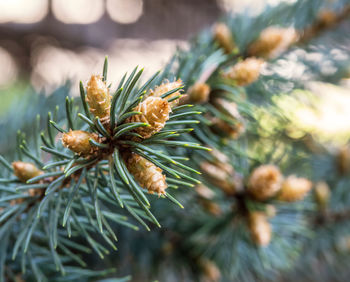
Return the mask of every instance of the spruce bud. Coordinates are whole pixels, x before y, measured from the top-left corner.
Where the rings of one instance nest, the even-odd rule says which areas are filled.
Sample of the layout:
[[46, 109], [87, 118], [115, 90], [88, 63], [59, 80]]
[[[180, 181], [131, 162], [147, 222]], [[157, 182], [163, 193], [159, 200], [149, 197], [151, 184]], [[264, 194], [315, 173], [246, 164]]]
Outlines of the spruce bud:
[[250, 84], [256, 81], [259, 77], [261, 68], [264, 62], [262, 59], [254, 58], [256, 57], [252, 57], [244, 60], [236, 64], [225, 73], [225, 77], [229, 79], [234, 81], [238, 86], [245, 86]]
[[235, 43], [231, 32], [229, 28], [226, 24], [222, 23], [218, 23], [214, 25], [213, 30], [213, 36], [215, 41], [217, 42], [220, 47], [224, 49], [225, 53], [230, 53], [234, 50], [235, 46]]
[[62, 135], [62, 142], [63, 146], [80, 155], [85, 156], [93, 154], [97, 148], [91, 145], [88, 139], [92, 139], [96, 141], [98, 140], [98, 136], [94, 133], [91, 133], [79, 130], [76, 130], [72, 131], [72, 130]]
[[109, 93], [109, 90], [105, 82], [103, 81], [101, 76], [97, 75], [92, 75], [87, 85], [86, 90], [86, 100], [90, 107], [90, 111], [95, 117], [99, 117], [102, 123], [106, 123], [109, 119], [111, 103], [111, 97]]
[[151, 162], [142, 157], [135, 153], [125, 154], [125, 160], [127, 168], [134, 177], [141, 187], [147, 189], [150, 194], [157, 193], [159, 195], [164, 194], [167, 187], [166, 176], [162, 174], [162, 170]]
[[291, 202], [302, 200], [311, 189], [312, 187], [312, 182], [305, 178], [299, 178], [293, 175], [291, 175], [286, 178], [283, 182], [280, 194], [278, 195], [278, 199], [282, 201]]
[[286, 50], [289, 46], [297, 41], [299, 36], [295, 29], [292, 28], [268, 27], [262, 31], [258, 39], [250, 45], [248, 52], [250, 56], [256, 56], [268, 58], [276, 57]]
[[189, 88], [188, 93], [190, 102], [200, 104], [208, 102], [210, 93], [211, 90], [209, 85], [205, 83], [196, 82], [193, 86]]
[[254, 169], [248, 181], [248, 191], [255, 199], [263, 201], [269, 199], [274, 196], [280, 191], [282, 182], [283, 180], [283, 176], [280, 171], [279, 168], [273, 165], [262, 165]]
[[323, 210], [326, 208], [330, 198], [331, 194], [330, 188], [329, 187], [327, 183], [322, 181], [323, 182], [320, 182], [316, 183], [314, 191], [316, 201], [320, 209]]
[[251, 233], [253, 241], [258, 245], [261, 246], [266, 246], [270, 243], [272, 234], [271, 226], [265, 213], [256, 211], [249, 213], [249, 229]]
[[[179, 79], [176, 81], [171, 82], [167, 81], [158, 86], [156, 86], [154, 90], [150, 90], [149, 96], [157, 97], [161, 97], [164, 94], [168, 92], [177, 88], [181, 87], [183, 84], [181, 79]], [[168, 101], [170, 99], [181, 95], [181, 90], [179, 90], [171, 94], [164, 98], [164, 100]], [[176, 100], [169, 102], [170, 107], [172, 108], [178, 105], [179, 101], [179, 99], [176, 99]]]
[[22, 182], [25, 182], [34, 177], [41, 175], [43, 172], [34, 165], [35, 164], [19, 161], [17, 161], [12, 163], [12, 168], [13, 166], [15, 176]]
[[166, 122], [169, 118], [169, 113], [171, 112], [171, 108], [168, 102], [160, 97], [155, 97], [151, 96], [147, 98], [136, 107], [135, 106], [134, 110], [142, 113], [137, 115], [132, 116], [126, 120], [127, 123], [136, 122], [148, 123], [150, 125], [147, 127], [139, 127], [135, 129], [135, 132], [139, 134], [144, 138], [149, 138], [154, 134], [158, 132], [164, 127]]

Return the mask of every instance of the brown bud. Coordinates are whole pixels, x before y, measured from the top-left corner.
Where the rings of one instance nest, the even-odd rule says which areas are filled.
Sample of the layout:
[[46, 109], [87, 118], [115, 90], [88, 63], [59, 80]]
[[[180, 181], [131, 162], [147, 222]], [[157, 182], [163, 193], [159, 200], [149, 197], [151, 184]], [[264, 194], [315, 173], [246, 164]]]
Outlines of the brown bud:
[[319, 24], [323, 27], [329, 27], [336, 23], [337, 19], [337, 15], [334, 11], [325, 9], [324, 9], [320, 11], [318, 15], [318, 20]]
[[350, 151], [349, 146], [344, 146], [340, 148], [337, 157], [337, 164], [338, 170], [340, 174], [345, 174], [349, 172], [350, 168]]
[[214, 197], [215, 193], [210, 189], [206, 186], [202, 184], [200, 184], [196, 186], [195, 189], [198, 195], [202, 197], [203, 198], [208, 199], [212, 199]]
[[283, 180], [283, 176], [280, 171], [279, 168], [273, 165], [261, 165], [255, 169], [251, 174], [248, 183], [248, 192], [255, 198], [262, 201], [266, 200], [276, 195], [280, 191], [282, 182]]
[[314, 191], [316, 201], [320, 209], [323, 210], [326, 208], [330, 198], [331, 194], [330, 188], [326, 182], [323, 181], [321, 182], [316, 183]]
[[150, 124], [148, 127], [139, 127], [134, 130], [144, 138], [149, 138], [154, 134], [158, 132], [164, 127], [166, 122], [169, 118], [169, 114], [171, 111], [171, 107], [167, 101], [159, 97], [151, 97], [153, 96], [147, 98], [136, 107], [135, 106], [134, 111], [142, 112], [142, 114], [132, 116], [125, 121], [129, 123], [134, 122], [141, 122]]
[[21, 182], [25, 182], [34, 177], [41, 175], [43, 172], [34, 165], [31, 163], [30, 163], [18, 161], [12, 163], [12, 166], [14, 170], [14, 173], [18, 178]]
[[87, 85], [86, 90], [86, 100], [90, 107], [90, 111], [95, 117], [99, 117], [103, 123], [109, 120], [110, 111], [111, 103], [111, 97], [109, 93], [109, 90], [105, 82], [103, 81], [101, 76], [97, 75], [92, 75]]
[[264, 62], [262, 59], [252, 57], [244, 60], [236, 64], [225, 73], [224, 76], [229, 79], [234, 81], [238, 86], [245, 86], [250, 84], [256, 81], [259, 77], [261, 68]]
[[270, 243], [272, 234], [272, 232], [270, 224], [265, 213], [254, 211], [256, 212], [251, 212], [249, 216], [249, 227], [252, 237], [253, 240], [257, 245], [262, 246], [266, 246]]
[[268, 27], [262, 31], [258, 39], [251, 44], [247, 53], [251, 56], [258, 56], [268, 58], [276, 57], [286, 50], [289, 46], [297, 41], [299, 36], [295, 29], [292, 28]]
[[159, 195], [164, 194], [167, 187], [166, 176], [162, 174], [162, 170], [151, 162], [140, 156], [135, 153], [130, 153], [125, 156], [126, 161], [126, 165], [130, 173], [134, 176], [136, 180], [143, 188], [147, 189], [150, 194], [157, 193]]
[[265, 206], [265, 211], [266, 215], [268, 218], [272, 218], [276, 216], [277, 212], [277, 210], [275, 206], [270, 204], [269, 204]]
[[71, 131], [73, 130], [70, 131], [66, 133], [63, 133], [62, 138], [62, 142], [63, 146], [80, 155], [85, 156], [93, 154], [97, 148], [95, 147], [90, 144], [89, 139], [92, 139], [96, 141], [98, 140], [98, 136], [96, 134], [78, 130]]
[[278, 195], [278, 199], [282, 201], [291, 202], [302, 200], [311, 189], [312, 187], [312, 182], [305, 178], [299, 178], [293, 175], [291, 175], [286, 178], [283, 182], [280, 194]]
[[[182, 86], [183, 84], [181, 79], [179, 79], [176, 81], [171, 82], [167, 81], [158, 86], [156, 86], [154, 90], [150, 90], [149, 96], [157, 97], [161, 97], [164, 94], [170, 91]], [[168, 101], [170, 99], [178, 96], [181, 95], [181, 90], [179, 90], [175, 92], [164, 98], [164, 100]], [[178, 105], [179, 101], [179, 99], [177, 99], [169, 103], [170, 107], [172, 108]]]
[[223, 48], [226, 53], [230, 53], [234, 50], [235, 46], [235, 43], [233, 39], [232, 34], [229, 28], [226, 24], [222, 23], [218, 23], [214, 25], [213, 30], [213, 35], [214, 39], [218, 44], [221, 48]]
[[221, 273], [219, 269], [215, 263], [207, 259], [201, 259], [201, 261], [200, 263], [203, 271], [204, 277], [203, 282], [216, 282], [220, 281], [221, 275]]
[[214, 130], [219, 133], [229, 137], [230, 138], [235, 139], [239, 138], [244, 131], [245, 131], [245, 127], [243, 123], [240, 121], [238, 121], [233, 124], [231, 124], [219, 118], [213, 117], [215, 118], [211, 118], [212, 126], [213, 130]]
[[211, 90], [209, 85], [205, 83], [196, 82], [193, 86], [189, 88], [188, 93], [190, 102], [200, 104], [208, 102], [210, 93]]
[[204, 210], [211, 214], [215, 216], [218, 216], [222, 214], [222, 211], [219, 205], [216, 203], [210, 200], [203, 198], [202, 197], [199, 201], [199, 202], [202, 206]]

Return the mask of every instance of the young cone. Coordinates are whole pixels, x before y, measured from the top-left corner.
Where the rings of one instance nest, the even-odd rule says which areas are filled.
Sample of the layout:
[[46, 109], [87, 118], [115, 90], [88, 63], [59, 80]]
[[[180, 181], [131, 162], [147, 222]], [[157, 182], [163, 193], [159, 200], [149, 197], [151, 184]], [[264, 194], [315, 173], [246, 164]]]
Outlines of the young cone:
[[105, 82], [103, 81], [101, 76], [97, 75], [92, 75], [87, 85], [86, 90], [86, 100], [90, 107], [90, 111], [95, 117], [99, 117], [102, 123], [105, 123], [109, 121], [111, 102], [111, 97], [109, 93], [109, 90]]
[[257, 80], [259, 77], [261, 68], [264, 62], [262, 59], [252, 57], [244, 60], [236, 64], [225, 73], [225, 77], [229, 79], [234, 81], [238, 86], [245, 86], [250, 84]]
[[235, 43], [232, 36], [231, 32], [229, 28], [226, 24], [222, 23], [218, 23], [214, 25], [213, 30], [213, 35], [214, 39], [218, 44], [221, 48], [223, 48], [226, 53], [230, 53], [234, 50], [235, 46]]
[[250, 45], [248, 52], [249, 56], [257, 56], [266, 58], [270, 58], [275, 57], [279, 55], [286, 50], [289, 46], [297, 41], [299, 36], [294, 28], [268, 27], [262, 31], [258, 39]]
[[169, 114], [171, 110], [170, 104], [165, 100], [159, 97], [150, 96], [137, 106], [134, 110], [142, 113], [140, 114], [129, 117], [126, 122], [129, 123], [138, 122], [147, 123], [150, 125], [147, 127], [139, 127], [134, 131], [139, 134], [144, 138], [149, 138], [154, 134], [158, 132], [164, 127], [166, 122], [169, 118]]
[[140, 156], [135, 153], [125, 154], [124, 158], [129, 171], [134, 177], [141, 187], [147, 189], [150, 194], [157, 193], [159, 195], [164, 194], [167, 187], [166, 176], [162, 174], [162, 170], [151, 162]]
[[78, 130], [71, 131], [73, 130], [70, 131], [62, 135], [62, 142], [63, 146], [80, 155], [85, 156], [91, 155], [95, 152], [97, 148], [91, 145], [88, 139], [92, 139], [96, 141], [98, 140], [98, 136], [96, 134]]
[[271, 226], [265, 213], [254, 211], [256, 212], [251, 212], [249, 215], [249, 229], [251, 233], [253, 241], [258, 245], [261, 246], [267, 246], [270, 242], [272, 233]]
[[273, 165], [263, 165], [258, 167], [252, 172], [248, 182], [248, 192], [255, 198], [262, 201], [266, 200], [276, 195], [280, 191], [282, 182], [283, 180], [283, 176], [280, 171], [279, 168]]
[[25, 182], [30, 179], [37, 176], [41, 175], [43, 172], [34, 165], [35, 164], [25, 162], [17, 161], [12, 163], [12, 166], [14, 170], [14, 173], [18, 178], [21, 182]]
[[[181, 79], [178, 79], [178, 80], [171, 82], [167, 81], [158, 86], [156, 86], [154, 90], [150, 90], [149, 96], [160, 97], [164, 94], [168, 92], [177, 88], [181, 87], [183, 84]], [[170, 99], [181, 95], [180, 90], [177, 91], [164, 98], [167, 102]], [[178, 105], [179, 103], [179, 99], [176, 99], [176, 100], [169, 102], [170, 107], [172, 108]]]
[[282, 201], [291, 202], [302, 200], [311, 189], [312, 187], [312, 182], [307, 179], [303, 178], [299, 178], [293, 175], [292, 175], [283, 181], [283, 182], [280, 194], [278, 195], [278, 199]]

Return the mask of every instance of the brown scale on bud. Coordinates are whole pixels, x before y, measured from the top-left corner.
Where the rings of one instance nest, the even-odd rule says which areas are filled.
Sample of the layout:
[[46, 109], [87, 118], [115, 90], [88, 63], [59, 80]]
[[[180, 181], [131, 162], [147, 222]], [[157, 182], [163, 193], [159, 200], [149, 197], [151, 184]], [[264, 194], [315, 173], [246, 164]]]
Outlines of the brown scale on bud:
[[278, 199], [282, 201], [291, 202], [302, 200], [312, 188], [312, 182], [305, 178], [300, 178], [293, 175], [291, 175], [286, 178], [283, 182], [281, 190], [278, 196]]
[[26, 182], [30, 179], [32, 178], [40, 175], [43, 174], [43, 171], [42, 171], [35, 166], [34, 164], [25, 162], [17, 161], [12, 163], [12, 168], [13, 166], [15, 176], [22, 182]]
[[135, 153], [125, 154], [124, 158], [129, 171], [134, 177], [141, 187], [147, 189], [150, 194], [156, 193], [159, 195], [164, 194], [167, 187], [166, 176], [162, 172], [162, 170], [151, 162], [140, 156]]
[[224, 76], [229, 79], [233, 81], [239, 86], [245, 86], [250, 84], [256, 81], [259, 77], [261, 69], [264, 63], [264, 60], [253, 57], [250, 57], [236, 64], [225, 73]]
[[235, 43], [231, 32], [229, 28], [226, 24], [222, 23], [218, 23], [214, 25], [213, 30], [213, 35], [214, 39], [218, 44], [220, 47], [224, 49], [225, 53], [230, 53], [236, 48]]
[[135, 132], [139, 134], [144, 138], [149, 138], [154, 134], [158, 132], [164, 127], [166, 122], [169, 118], [169, 114], [171, 110], [170, 104], [165, 100], [159, 97], [154, 97], [152, 96], [147, 98], [136, 107], [135, 106], [134, 110], [142, 113], [137, 115], [132, 116], [126, 120], [127, 123], [140, 122], [150, 124], [146, 127], [139, 127], [135, 129]]
[[280, 171], [279, 168], [273, 165], [262, 165], [253, 170], [250, 176], [248, 183], [248, 192], [256, 199], [262, 201], [270, 199], [274, 196], [280, 191], [283, 179], [283, 176]]
[[318, 20], [318, 24], [322, 27], [329, 27], [333, 25], [337, 22], [337, 15], [334, 11], [325, 9], [324, 9], [320, 11], [317, 17]]
[[214, 262], [207, 259], [203, 259], [203, 257], [200, 261], [200, 265], [202, 269], [203, 273], [203, 279], [200, 281], [205, 282], [219, 282], [221, 278], [221, 273], [218, 267]]
[[331, 192], [329, 187], [327, 183], [323, 181], [321, 182], [316, 183], [314, 190], [314, 196], [320, 210], [325, 210], [327, 206], [331, 196]]
[[193, 103], [200, 104], [208, 102], [210, 93], [211, 90], [209, 85], [205, 83], [197, 82], [191, 87], [190, 87], [188, 91], [189, 101]]
[[222, 213], [222, 211], [219, 205], [216, 203], [210, 200], [204, 198], [200, 198], [202, 199], [199, 199], [199, 202], [202, 206], [204, 210], [212, 215], [216, 216], [220, 216]]
[[62, 138], [62, 142], [63, 146], [78, 154], [82, 156], [87, 156], [91, 155], [95, 153], [97, 149], [98, 148], [90, 144], [89, 140], [92, 139], [96, 141], [98, 141], [98, 137], [96, 133], [91, 133], [79, 130], [76, 130], [72, 131], [72, 130], [66, 133], [63, 133]]
[[105, 82], [103, 81], [101, 76], [97, 75], [92, 75], [90, 79], [87, 84], [86, 91], [86, 100], [90, 107], [90, 111], [95, 117], [99, 117], [102, 123], [104, 124], [109, 122], [110, 111], [111, 105], [111, 97], [109, 93], [109, 90]]
[[287, 49], [290, 45], [294, 43], [298, 40], [299, 36], [297, 32], [294, 28], [269, 27], [262, 31], [258, 39], [251, 44], [247, 53], [251, 56], [257, 56], [267, 58], [271, 58], [275, 57], [279, 55]]
[[[164, 94], [170, 91], [180, 87], [183, 86], [182, 80], [180, 79], [177, 80], [172, 82], [167, 81], [158, 86], [156, 86], [154, 90], [150, 90], [149, 95], [150, 96], [156, 97], [160, 97]], [[175, 92], [164, 98], [164, 100], [168, 101], [170, 99], [181, 95], [181, 90], [179, 90]], [[171, 108], [176, 107], [179, 103], [179, 99], [176, 99], [176, 100], [169, 102], [169, 104]]]
[[350, 151], [349, 146], [344, 146], [339, 149], [337, 157], [337, 165], [339, 173], [344, 175], [345, 174], [349, 172], [350, 168]]
[[268, 222], [268, 218], [265, 213], [256, 211], [249, 213], [249, 230], [250, 230], [253, 241], [258, 245], [263, 247], [269, 245], [269, 244], [271, 240], [272, 232], [270, 223]]

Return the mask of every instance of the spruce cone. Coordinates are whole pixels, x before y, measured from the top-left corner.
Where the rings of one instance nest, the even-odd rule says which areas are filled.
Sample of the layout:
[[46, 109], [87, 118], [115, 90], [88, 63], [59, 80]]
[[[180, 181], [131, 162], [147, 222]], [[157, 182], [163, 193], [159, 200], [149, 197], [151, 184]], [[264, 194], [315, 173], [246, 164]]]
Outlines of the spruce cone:
[[193, 86], [189, 88], [188, 93], [190, 102], [200, 104], [208, 102], [210, 93], [211, 90], [209, 85], [205, 83], [196, 82]]
[[87, 85], [86, 90], [87, 95], [86, 96], [86, 100], [90, 107], [90, 111], [95, 117], [99, 117], [102, 123], [106, 123], [109, 119], [111, 103], [111, 97], [109, 93], [109, 90], [105, 82], [103, 81], [101, 76], [96, 75], [92, 75]]
[[94, 133], [91, 133], [79, 130], [76, 130], [72, 131], [72, 130], [67, 133], [62, 134], [62, 142], [63, 146], [80, 155], [85, 156], [91, 155], [95, 152], [97, 148], [91, 145], [88, 139], [92, 139], [96, 141], [98, 140], [98, 136]]
[[271, 165], [263, 165], [258, 167], [252, 172], [248, 182], [248, 192], [255, 198], [262, 201], [266, 200], [276, 195], [280, 191], [282, 182], [283, 180], [283, 176], [277, 166]]
[[226, 53], [230, 53], [234, 50], [235, 46], [235, 43], [233, 39], [232, 34], [229, 28], [226, 24], [222, 23], [219, 23], [213, 26], [213, 35], [215, 40], [221, 48], [223, 48]]
[[295, 43], [298, 39], [298, 34], [294, 28], [269, 27], [262, 31], [258, 39], [254, 42], [253, 42], [249, 48], [248, 53], [251, 56], [256, 56], [268, 58], [276, 57], [287, 49], [291, 44]]
[[291, 202], [302, 200], [311, 189], [312, 187], [312, 182], [307, 179], [303, 178], [299, 178], [293, 175], [292, 175], [283, 181], [283, 182], [280, 194], [278, 195], [278, 199], [282, 201]]
[[259, 77], [261, 68], [264, 62], [262, 59], [259, 59], [252, 57], [239, 62], [227, 71], [225, 75], [228, 79], [235, 81], [235, 83], [239, 86], [245, 86], [250, 84], [257, 80]]
[[[165, 82], [158, 86], [156, 86], [154, 90], [150, 90], [149, 96], [159, 97], [168, 92], [182, 86], [183, 84], [181, 79], [176, 80], [178, 81], [168, 82], [170, 81]], [[167, 101], [172, 98], [180, 95], [181, 90], [179, 90], [175, 92], [164, 98]], [[179, 99], [169, 102], [171, 109], [179, 104]]]
[[159, 195], [164, 194], [167, 187], [166, 176], [162, 174], [162, 170], [151, 162], [140, 156], [135, 153], [132, 153], [125, 156], [126, 165], [130, 173], [134, 176], [136, 180], [143, 188], [147, 189], [150, 194], [157, 193]]
[[132, 116], [126, 120], [126, 123], [139, 122], [147, 123], [151, 126], [145, 127], [139, 127], [134, 130], [144, 138], [149, 138], [154, 134], [158, 132], [164, 127], [166, 122], [169, 118], [169, 114], [171, 111], [171, 107], [167, 101], [159, 97], [151, 97], [153, 96], [147, 98], [141, 103], [138, 106], [134, 108], [134, 111], [142, 112], [142, 114]]
[[266, 246], [270, 243], [271, 239], [272, 232], [270, 224], [267, 217], [264, 212], [258, 212], [256, 211], [249, 214], [249, 227], [252, 237], [253, 240], [257, 245], [262, 246]]
[[34, 165], [35, 164], [25, 162], [17, 161], [12, 163], [12, 168], [13, 166], [15, 177], [16, 175], [21, 182], [25, 182], [34, 177], [41, 175], [44, 172], [40, 170]]

